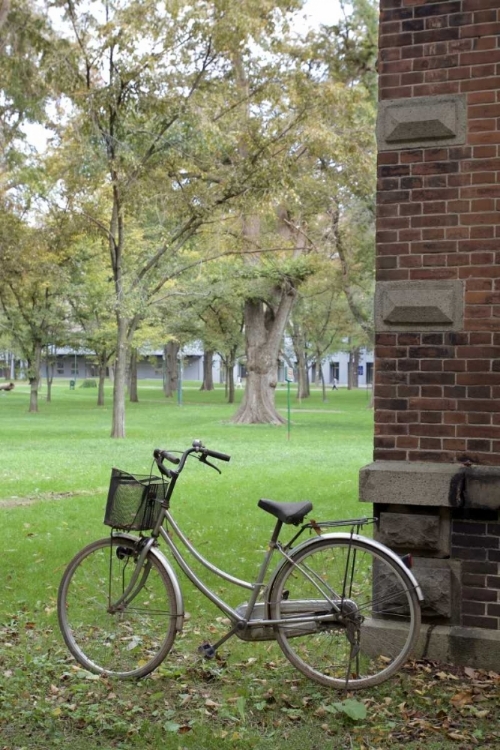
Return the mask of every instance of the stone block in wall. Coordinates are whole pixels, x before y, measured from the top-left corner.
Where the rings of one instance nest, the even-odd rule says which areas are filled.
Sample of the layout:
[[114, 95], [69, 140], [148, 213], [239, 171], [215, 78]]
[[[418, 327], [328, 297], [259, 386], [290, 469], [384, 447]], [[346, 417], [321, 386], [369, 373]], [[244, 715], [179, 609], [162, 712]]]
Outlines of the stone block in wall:
[[379, 519], [379, 524], [376, 539], [391, 548], [399, 548], [406, 551], [414, 549], [437, 551], [440, 545], [440, 515], [426, 515], [403, 513], [381, 512]]
[[421, 147], [435, 147], [465, 144], [467, 128], [467, 108], [465, 95], [461, 94], [445, 95], [429, 96], [384, 100], [379, 103], [377, 126], [377, 142], [380, 151]]
[[463, 329], [464, 300], [464, 289], [463, 282], [459, 280], [442, 280], [440, 281], [390, 281], [377, 283], [375, 295], [375, 327], [378, 332], [389, 331], [459, 331]]
[[452, 561], [432, 558], [414, 558], [412, 570], [422, 590], [425, 599], [422, 605], [422, 613], [424, 617], [440, 618], [450, 620], [451, 624], [460, 624], [460, 607], [458, 603], [460, 599], [460, 564]]

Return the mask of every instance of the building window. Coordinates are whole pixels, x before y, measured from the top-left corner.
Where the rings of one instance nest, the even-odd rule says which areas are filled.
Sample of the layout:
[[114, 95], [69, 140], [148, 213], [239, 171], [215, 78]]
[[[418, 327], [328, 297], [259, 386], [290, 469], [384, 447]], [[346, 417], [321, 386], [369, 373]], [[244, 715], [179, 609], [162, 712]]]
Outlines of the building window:
[[60, 357], [58, 357], [56, 363], [56, 371], [58, 375], [63, 375], [64, 373], [64, 360]]
[[333, 383], [334, 379], [338, 382], [339, 380], [339, 375], [340, 363], [338, 362], [330, 362], [330, 383]]

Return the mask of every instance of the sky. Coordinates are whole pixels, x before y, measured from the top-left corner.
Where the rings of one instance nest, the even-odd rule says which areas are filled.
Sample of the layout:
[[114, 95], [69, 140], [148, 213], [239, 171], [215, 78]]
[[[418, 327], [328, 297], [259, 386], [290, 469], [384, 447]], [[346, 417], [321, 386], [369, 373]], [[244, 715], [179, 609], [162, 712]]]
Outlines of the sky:
[[313, 23], [318, 24], [332, 24], [339, 18], [340, 12], [340, 8], [338, 0], [306, 0], [304, 8]]

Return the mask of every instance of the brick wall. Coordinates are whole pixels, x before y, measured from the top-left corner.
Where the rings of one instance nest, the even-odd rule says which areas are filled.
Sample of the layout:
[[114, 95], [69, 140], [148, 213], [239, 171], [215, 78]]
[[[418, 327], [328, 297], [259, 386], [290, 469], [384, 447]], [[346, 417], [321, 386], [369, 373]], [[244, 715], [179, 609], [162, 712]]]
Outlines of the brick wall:
[[429, 0], [381, 0], [380, 55], [379, 63], [381, 100], [449, 94], [466, 94], [467, 106], [467, 137], [464, 146], [392, 150], [378, 154], [377, 281], [463, 280], [465, 284], [464, 330], [453, 333], [378, 333], [376, 338], [375, 395], [375, 460], [449, 462], [469, 460], [482, 465], [500, 465], [500, 0], [452, 0], [446, 3]]
[[495, 630], [500, 629], [500, 551], [499, 547], [500, 525], [497, 513], [484, 511], [475, 513], [475, 518], [462, 519], [457, 512], [452, 522], [451, 551], [453, 559], [461, 561], [461, 611], [460, 624], [466, 627], [479, 627]]

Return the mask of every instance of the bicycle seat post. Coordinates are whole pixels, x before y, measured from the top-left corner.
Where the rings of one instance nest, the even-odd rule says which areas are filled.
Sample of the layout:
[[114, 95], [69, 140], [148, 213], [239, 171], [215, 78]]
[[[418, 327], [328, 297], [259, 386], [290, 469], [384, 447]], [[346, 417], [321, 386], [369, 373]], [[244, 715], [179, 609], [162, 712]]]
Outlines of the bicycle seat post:
[[278, 519], [275, 525], [269, 544], [269, 549], [274, 550], [280, 534], [283, 523], [282, 521]]

